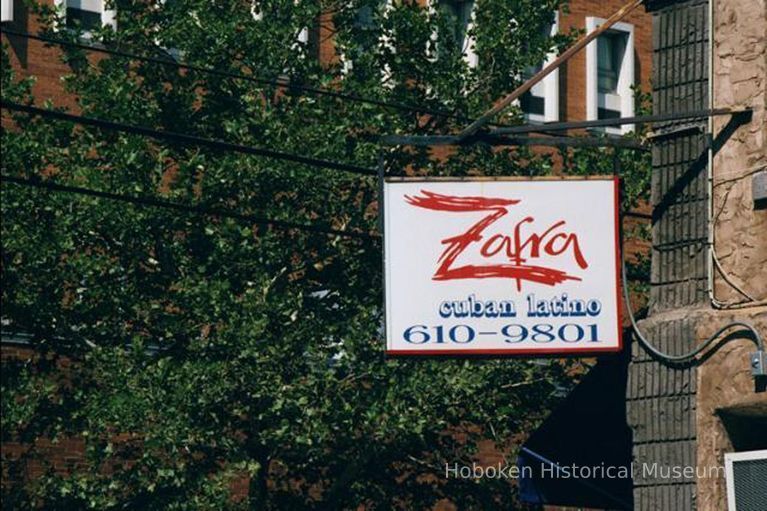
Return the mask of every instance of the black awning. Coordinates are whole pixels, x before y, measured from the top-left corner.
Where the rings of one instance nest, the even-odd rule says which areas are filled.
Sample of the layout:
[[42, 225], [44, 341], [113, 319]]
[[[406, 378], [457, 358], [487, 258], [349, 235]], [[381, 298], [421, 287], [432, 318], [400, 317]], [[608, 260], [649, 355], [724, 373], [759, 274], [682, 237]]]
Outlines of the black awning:
[[517, 462], [520, 473], [520, 497], [523, 502], [535, 504], [547, 504], [608, 509], [633, 509], [631, 466], [632, 436], [626, 421], [625, 391], [629, 348], [625, 348], [624, 354], [602, 358], [522, 446]]

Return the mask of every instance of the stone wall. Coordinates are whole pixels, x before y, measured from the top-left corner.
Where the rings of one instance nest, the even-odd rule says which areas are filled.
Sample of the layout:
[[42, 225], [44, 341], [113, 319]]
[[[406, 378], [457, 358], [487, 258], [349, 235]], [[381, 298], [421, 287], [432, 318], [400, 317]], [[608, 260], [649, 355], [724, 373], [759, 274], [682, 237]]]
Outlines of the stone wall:
[[[730, 281], [761, 304], [729, 310], [711, 310], [698, 324], [697, 337], [703, 339], [728, 322], [736, 320], [751, 322], [763, 336], [767, 338], [767, 208], [755, 208], [751, 192], [751, 174], [761, 169], [767, 172], [767, 116], [765, 109], [767, 98], [767, 4], [762, 0], [714, 0], [714, 107], [749, 107], [753, 109], [752, 119], [735, 130], [717, 152], [713, 162], [715, 230], [715, 249], [723, 269], [715, 272], [715, 296], [720, 302], [731, 303], [743, 302], [747, 299], [726, 280]], [[698, 397], [697, 412], [698, 442], [697, 455], [699, 468], [724, 465], [724, 453], [740, 449], [767, 448], [767, 436], [761, 445], [737, 446], [737, 433], [727, 423], [734, 418], [756, 424], [767, 424], [767, 393], [756, 393], [748, 362], [748, 355], [756, 349], [747, 339], [728, 343], [700, 367], [698, 374]], [[723, 477], [698, 478], [698, 509], [702, 511], [718, 511], [726, 508], [726, 489]], [[727, 117], [715, 120], [715, 135], [725, 129]]]
[[[712, 477], [699, 477], [697, 481], [698, 511], [719, 511], [727, 509], [725, 481], [720, 472], [710, 471], [707, 467], [722, 467], [724, 463], [724, 454], [736, 450], [748, 450], [767, 447], [767, 435], [761, 434], [763, 444], [741, 446], [735, 441], [733, 428], [728, 428], [727, 419], [748, 420], [751, 426], [757, 425], [767, 432], [767, 392], [756, 393], [748, 361], [749, 354], [755, 351], [754, 344], [744, 339], [727, 343], [698, 369], [698, 386], [696, 417], [698, 434], [697, 443], [697, 461], [700, 474], [711, 474]], [[731, 321], [737, 320], [752, 323], [763, 335], [767, 330], [767, 313], [763, 307], [729, 313], [721, 312], [709, 315], [700, 321], [697, 336], [702, 339], [710, 335], [718, 328]]]
[[[767, 98], [767, 4], [762, 0], [713, 0], [715, 5], [714, 18], [714, 108], [749, 107], [753, 109], [752, 120], [738, 128], [718, 151], [713, 162], [715, 229], [715, 242], [717, 255], [728, 278], [752, 297], [767, 299], [767, 209], [755, 209], [752, 199], [750, 173], [761, 167], [767, 171], [767, 116], [764, 111]], [[716, 295], [718, 299], [727, 302], [741, 301], [745, 298], [732, 288], [717, 271], [716, 280]], [[727, 122], [727, 117], [717, 117], [714, 124], [715, 134], [720, 133]]]

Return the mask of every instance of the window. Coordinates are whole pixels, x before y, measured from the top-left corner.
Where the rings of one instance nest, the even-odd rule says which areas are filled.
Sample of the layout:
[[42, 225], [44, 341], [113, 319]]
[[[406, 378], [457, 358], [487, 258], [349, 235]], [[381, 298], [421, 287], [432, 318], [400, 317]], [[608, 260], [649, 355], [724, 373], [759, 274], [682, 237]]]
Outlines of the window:
[[13, 4], [14, 4], [13, 0], [2, 0], [1, 5], [2, 11], [1, 19], [0, 21], [4, 22], [9, 21], [13, 21]]
[[111, 9], [107, 9], [105, 5], [106, 0], [56, 0], [56, 6], [64, 11], [65, 23], [66, 28], [74, 29], [79, 27], [87, 35], [92, 31], [107, 25], [115, 27], [115, 11]]
[[[395, 84], [393, 77], [393, 72], [387, 62], [381, 69], [381, 80], [384, 87], [393, 88]], [[388, 34], [382, 32], [380, 39], [380, 44], [386, 48], [389, 52], [396, 52], [396, 49], [391, 39]], [[393, 0], [385, 0], [383, 15], [384, 18], [387, 18], [394, 7]]]
[[756, 511], [764, 509], [765, 499], [767, 495], [767, 488], [764, 483], [767, 476], [767, 450], [757, 450], [751, 451], [725, 454], [725, 473], [727, 492], [728, 510], [733, 511]]
[[447, 17], [452, 31], [443, 39], [454, 43], [456, 50], [463, 51], [467, 38], [467, 34], [471, 20], [474, 1], [458, 0], [441, 0], [438, 5], [438, 8], [443, 15]]
[[349, 54], [344, 48], [340, 48], [339, 53], [339, 59], [341, 63], [341, 72], [348, 75], [353, 69], [355, 60], [364, 58], [367, 54], [374, 54], [376, 50], [376, 45], [380, 43], [381, 38], [377, 35], [377, 8], [381, 9], [391, 7], [380, 0], [375, 7], [372, 5], [363, 5], [357, 9], [355, 19], [353, 26], [357, 37], [357, 44]]
[[430, 4], [430, 10], [434, 4], [441, 15], [446, 18], [449, 31], [445, 34], [434, 34], [433, 36], [438, 42], [437, 53], [448, 52], [460, 52], [470, 67], [477, 67], [477, 58], [474, 48], [475, 44], [473, 38], [468, 34], [472, 30], [475, 1], [471, 0], [439, 0]]
[[[589, 44], [586, 51], [586, 103], [588, 120], [620, 118], [634, 116], [634, 100], [632, 87], [634, 83], [634, 69], [633, 26], [626, 23], [617, 23]], [[633, 124], [606, 128], [605, 132], [612, 134], [622, 134], [633, 130]], [[586, 17], [587, 32], [593, 31], [605, 21], [599, 18]]]
[[[313, 49], [317, 51], [315, 57], [319, 57], [318, 48], [312, 48], [312, 44], [311, 37], [310, 28], [309, 25], [302, 27], [296, 35], [296, 40], [292, 43], [291, 48], [294, 51], [298, 51], [302, 46], [305, 50], [307, 55], [311, 54]], [[294, 7], [300, 7], [300, 0], [293, 0]], [[284, 69], [284, 73], [288, 75], [288, 68]], [[263, 15], [259, 21], [263, 20]], [[303, 52], [300, 53], [303, 57]]]
[[259, 0], [251, 0], [251, 4], [250, 11], [253, 21], [263, 21], [263, 7]]
[[305, 44], [309, 44], [310, 37], [309, 27], [303, 27], [300, 31], [297, 37], [297, 41], [302, 44], [307, 45]]
[[[558, 69], [556, 69], [535, 85], [520, 98], [519, 104], [528, 122], [550, 122], [559, 120], [559, 80]], [[556, 53], [552, 52], [547, 57], [545, 62], [527, 69], [522, 76], [524, 80], [528, 80], [556, 58]], [[544, 34], [548, 37], [554, 36], [558, 31], [558, 13], [554, 14], [554, 19], [543, 27]]]
[[597, 51], [598, 87], [599, 93], [604, 93], [617, 94], [618, 80], [622, 61], [624, 57], [626, 45], [626, 37], [625, 33], [615, 32], [609, 32], [598, 38]]

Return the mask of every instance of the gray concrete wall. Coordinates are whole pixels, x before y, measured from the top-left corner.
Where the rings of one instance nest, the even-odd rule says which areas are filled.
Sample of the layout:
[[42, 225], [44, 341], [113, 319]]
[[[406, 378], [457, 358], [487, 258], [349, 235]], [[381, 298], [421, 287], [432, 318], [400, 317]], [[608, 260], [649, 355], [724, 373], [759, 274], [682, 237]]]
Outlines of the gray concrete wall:
[[[650, 315], [639, 324], [646, 336], [661, 350], [668, 353], [682, 353], [690, 350], [696, 342], [696, 319], [706, 309], [706, 276], [707, 140], [704, 122], [677, 132], [686, 122], [654, 126], [674, 133], [669, 136], [656, 139], [653, 148], [652, 207], [653, 213]], [[695, 466], [697, 437], [696, 410], [697, 375], [695, 367], [673, 368], [652, 359], [634, 343], [627, 390], [628, 422], [634, 433], [634, 501], [636, 510], [694, 510], [696, 499], [695, 479], [686, 478], [665, 478], [646, 472], [645, 467]], [[653, 14], [653, 113], [685, 112], [708, 108], [707, 28], [707, 1], [682, 2], [657, 2], [649, 4]]]

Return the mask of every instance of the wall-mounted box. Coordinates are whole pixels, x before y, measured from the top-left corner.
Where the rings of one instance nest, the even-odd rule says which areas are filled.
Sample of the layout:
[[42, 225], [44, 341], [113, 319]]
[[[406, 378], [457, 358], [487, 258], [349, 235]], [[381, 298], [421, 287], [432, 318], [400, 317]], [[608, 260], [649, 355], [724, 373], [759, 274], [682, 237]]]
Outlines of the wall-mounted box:
[[752, 191], [753, 201], [756, 206], [763, 206], [767, 205], [767, 168], [757, 173], [752, 176]]

